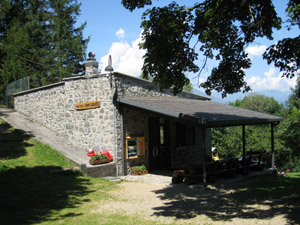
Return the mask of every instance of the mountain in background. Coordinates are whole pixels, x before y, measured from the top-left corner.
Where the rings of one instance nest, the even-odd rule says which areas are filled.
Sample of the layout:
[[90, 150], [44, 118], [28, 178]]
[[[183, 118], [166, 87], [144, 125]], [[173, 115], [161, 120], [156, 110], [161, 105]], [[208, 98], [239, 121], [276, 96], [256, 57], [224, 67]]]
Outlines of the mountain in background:
[[225, 104], [227, 104], [230, 102], [234, 102], [238, 99], [242, 99], [246, 96], [252, 93], [262, 94], [269, 97], [273, 97], [274, 99], [280, 103], [284, 104], [288, 99], [291, 92], [283, 92], [275, 90], [269, 91], [252, 92], [244, 93], [239, 93], [228, 95], [226, 98], [222, 99], [221, 94], [217, 93], [214, 93], [210, 96], [207, 95], [203, 92], [197, 89], [193, 89], [192, 92], [192, 93], [210, 98], [213, 101]]

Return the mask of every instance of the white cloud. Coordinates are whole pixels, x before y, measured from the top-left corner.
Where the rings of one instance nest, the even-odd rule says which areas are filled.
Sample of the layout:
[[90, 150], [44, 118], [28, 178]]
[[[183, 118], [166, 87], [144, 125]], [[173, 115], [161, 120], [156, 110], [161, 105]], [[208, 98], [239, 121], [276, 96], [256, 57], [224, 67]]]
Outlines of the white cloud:
[[[207, 79], [209, 75], [209, 74], [210, 73], [206, 72], [204, 73], [200, 76], [198, 78], [198, 83], [197, 85], [199, 88], [200, 84], [204, 83]], [[193, 77], [195, 77], [195, 74], [193, 74]]]
[[107, 66], [108, 60], [108, 56], [111, 55], [112, 57], [112, 65], [114, 69], [114, 71], [116, 71], [130, 75], [135, 76], [140, 76], [141, 72], [142, 72], [141, 68], [142, 68], [144, 62], [143, 57], [146, 52], [145, 50], [139, 48], [138, 43], [142, 42], [141, 35], [139, 35], [141, 36], [130, 44], [124, 41], [112, 43], [112, 44], [107, 55], [103, 56], [100, 60], [100, 68], [101, 66], [103, 72], [104, 68]]
[[247, 47], [245, 51], [246, 51], [247, 54], [248, 52], [248, 57], [251, 58], [254, 56], [261, 56], [265, 51], [267, 47], [268, 46], [263, 45], [257, 46], [257, 45], [255, 46]]
[[290, 88], [294, 88], [296, 84], [296, 81], [297, 77], [291, 78], [293, 79], [282, 77], [282, 72], [277, 75], [279, 76], [276, 76], [276, 70], [274, 66], [271, 66], [268, 71], [263, 74], [266, 75], [262, 78], [258, 76], [253, 76], [248, 79], [247, 80], [248, 85], [250, 85], [251, 89], [254, 91], [279, 90], [278, 91], [286, 92], [290, 92]]
[[199, 77], [198, 82], [198, 86], [206, 81], [206, 79], [202, 78]]
[[121, 27], [116, 33], [116, 35], [118, 38], [119, 39], [124, 39], [125, 37], [125, 32]]
[[276, 72], [276, 71], [275, 67], [271, 66], [273, 67], [270, 67], [269, 71], [265, 72], [264, 71], [264, 75], [268, 78], [270, 78], [274, 76]]

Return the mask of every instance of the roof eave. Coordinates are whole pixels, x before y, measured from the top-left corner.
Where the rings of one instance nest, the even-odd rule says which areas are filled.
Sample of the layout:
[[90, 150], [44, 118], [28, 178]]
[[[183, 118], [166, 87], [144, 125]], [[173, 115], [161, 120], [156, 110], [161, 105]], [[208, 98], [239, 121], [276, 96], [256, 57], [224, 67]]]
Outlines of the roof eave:
[[260, 119], [254, 118], [252, 119], [235, 120], [219, 121], [206, 121], [206, 124], [202, 124], [206, 127], [209, 128], [221, 127], [234, 126], [253, 125], [257, 125], [278, 124], [282, 120], [281, 118], [277, 119]]

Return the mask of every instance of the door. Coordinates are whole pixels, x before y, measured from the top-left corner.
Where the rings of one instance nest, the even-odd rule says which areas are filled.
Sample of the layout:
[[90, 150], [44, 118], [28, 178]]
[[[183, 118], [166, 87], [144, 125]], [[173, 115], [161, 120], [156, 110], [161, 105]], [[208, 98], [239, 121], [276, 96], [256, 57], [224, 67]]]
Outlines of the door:
[[166, 168], [170, 167], [170, 159], [169, 128], [168, 121], [158, 117], [150, 117], [149, 120], [149, 158], [150, 162], [149, 163], [150, 168], [149, 169], [153, 171], [154, 170], [166, 169]]

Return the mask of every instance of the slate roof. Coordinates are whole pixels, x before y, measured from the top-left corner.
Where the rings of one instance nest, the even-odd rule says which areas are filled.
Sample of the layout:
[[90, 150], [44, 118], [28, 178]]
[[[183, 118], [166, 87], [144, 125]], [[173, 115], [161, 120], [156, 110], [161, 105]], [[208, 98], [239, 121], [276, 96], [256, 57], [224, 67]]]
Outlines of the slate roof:
[[123, 104], [150, 111], [195, 123], [202, 126], [209, 127], [221, 127], [228, 126], [247, 125], [279, 123], [283, 118], [271, 115], [231, 106], [211, 101], [207, 101], [190, 99], [172, 97], [170, 98], [154, 98], [132, 97], [126, 97], [124, 98], [118, 98], [117, 101]]

